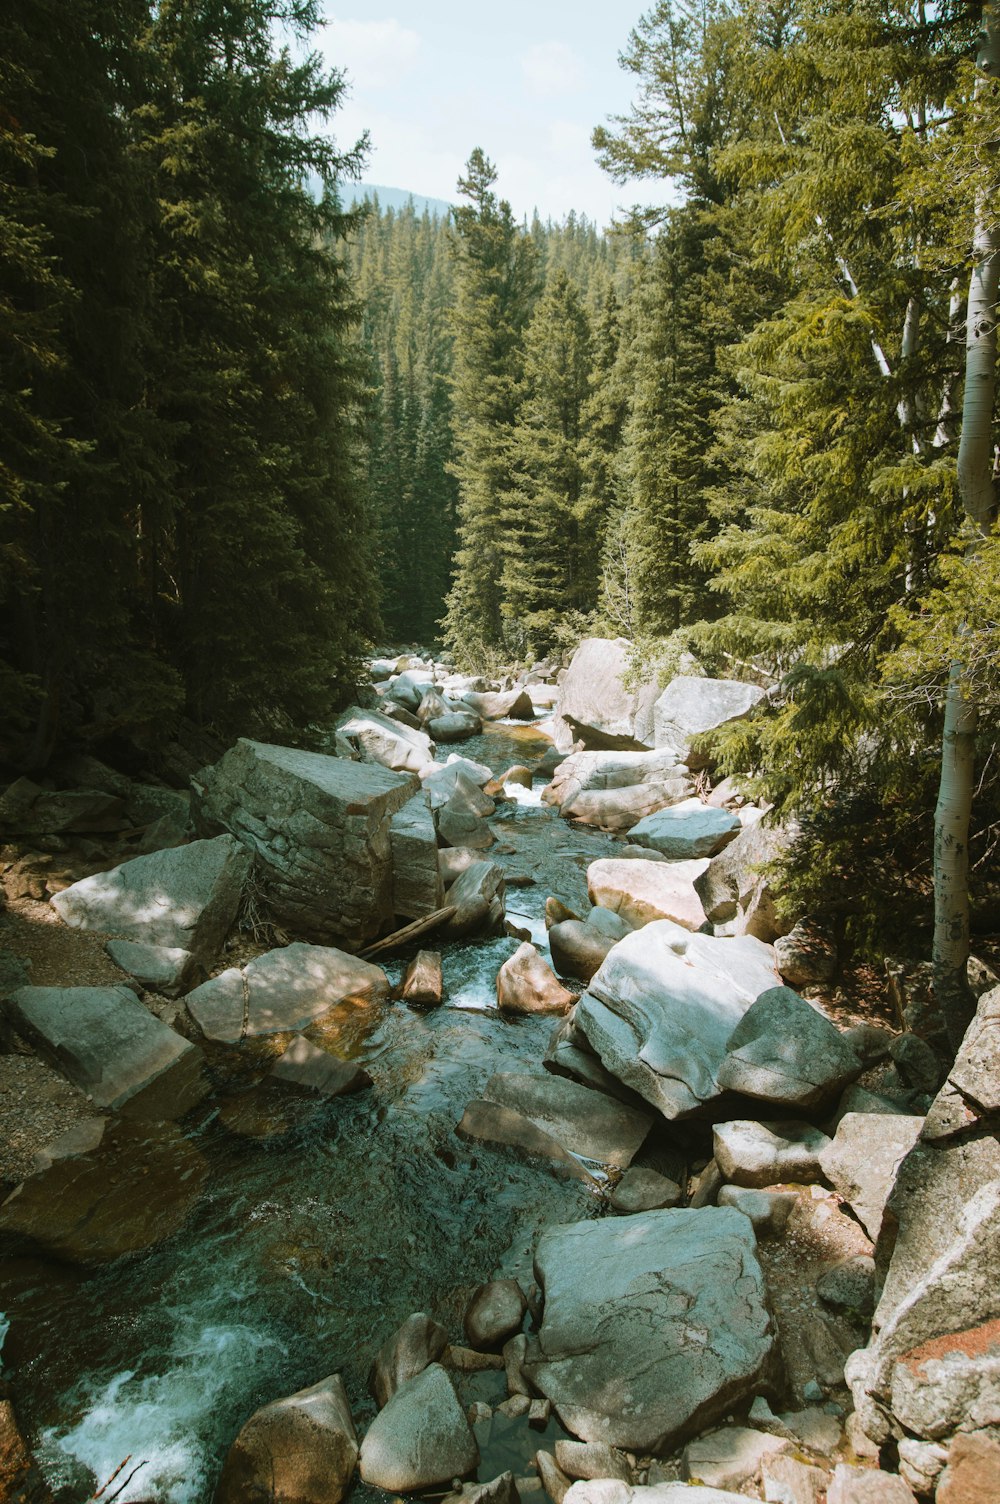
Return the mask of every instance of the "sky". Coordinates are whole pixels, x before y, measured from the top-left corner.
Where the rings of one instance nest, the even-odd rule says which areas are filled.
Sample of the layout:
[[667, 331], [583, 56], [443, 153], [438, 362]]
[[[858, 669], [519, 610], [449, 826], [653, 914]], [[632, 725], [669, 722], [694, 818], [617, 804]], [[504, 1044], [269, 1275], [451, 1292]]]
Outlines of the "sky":
[[341, 148], [368, 130], [373, 145], [363, 180], [454, 202], [456, 182], [471, 151], [479, 145], [498, 168], [497, 194], [509, 200], [517, 218], [538, 214], [560, 221], [571, 209], [604, 227], [623, 206], [667, 201], [665, 186], [648, 182], [619, 188], [597, 166], [589, 139], [594, 126], [629, 109], [635, 80], [617, 64], [630, 31], [647, 6], [633, 0], [615, 6], [603, 0], [507, 0], [488, 5], [477, 0], [321, 0], [327, 23], [314, 42], [329, 64], [345, 72], [350, 87], [347, 99], [330, 124]]

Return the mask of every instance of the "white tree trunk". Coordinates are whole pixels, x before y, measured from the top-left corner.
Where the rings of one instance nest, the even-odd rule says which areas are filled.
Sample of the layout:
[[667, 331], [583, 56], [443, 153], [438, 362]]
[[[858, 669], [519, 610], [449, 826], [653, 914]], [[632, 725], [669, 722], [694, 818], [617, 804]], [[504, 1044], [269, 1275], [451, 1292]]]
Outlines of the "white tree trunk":
[[[977, 710], [966, 691], [958, 664], [951, 671], [946, 707], [939, 795], [935, 818], [934, 877], [935, 899], [934, 958], [934, 992], [953, 1044], [959, 1044], [974, 1009], [966, 975], [969, 952], [970, 904], [968, 877], [968, 843], [974, 792]], [[976, 213], [972, 268], [967, 309], [965, 379], [958, 471], [959, 489], [966, 512], [981, 538], [992, 525], [996, 501], [994, 473], [994, 415], [997, 349], [997, 305], [1000, 280], [1000, 231], [994, 226], [985, 194], [980, 192]], [[997, 0], [988, 0], [983, 9], [983, 34], [978, 63], [983, 83], [1000, 78], [1000, 13]]]

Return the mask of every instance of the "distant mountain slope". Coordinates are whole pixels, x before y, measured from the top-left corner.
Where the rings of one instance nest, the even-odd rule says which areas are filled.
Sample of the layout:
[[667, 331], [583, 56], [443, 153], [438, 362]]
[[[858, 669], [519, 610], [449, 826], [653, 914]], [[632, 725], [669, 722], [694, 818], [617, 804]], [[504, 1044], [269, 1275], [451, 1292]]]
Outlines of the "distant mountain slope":
[[344, 203], [348, 205], [378, 196], [380, 206], [383, 210], [391, 207], [396, 210], [403, 209], [412, 200], [417, 213], [422, 214], [425, 209], [433, 216], [445, 217], [453, 206], [447, 201], [414, 193], [409, 190], [361, 182], [341, 184]]

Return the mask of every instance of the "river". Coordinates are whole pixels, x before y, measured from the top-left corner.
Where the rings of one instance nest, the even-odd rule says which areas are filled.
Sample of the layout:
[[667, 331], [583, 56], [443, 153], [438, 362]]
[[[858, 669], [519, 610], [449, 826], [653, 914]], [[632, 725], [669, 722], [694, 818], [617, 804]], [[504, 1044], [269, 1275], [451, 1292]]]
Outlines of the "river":
[[[340, 1371], [361, 1429], [375, 1411], [364, 1382], [376, 1349], [412, 1311], [426, 1310], [461, 1340], [461, 1313], [474, 1286], [497, 1271], [531, 1282], [531, 1249], [540, 1226], [602, 1214], [603, 1204], [591, 1191], [500, 1151], [464, 1144], [453, 1131], [465, 1107], [495, 1071], [538, 1067], [554, 1025], [551, 1018], [505, 1022], [495, 1010], [494, 975], [518, 942], [507, 937], [449, 946], [444, 950], [445, 1007], [420, 1014], [397, 1002], [369, 1013], [344, 1046], [374, 1078], [372, 1090], [317, 1107], [306, 1103], [288, 1133], [265, 1142], [248, 1141], [226, 1131], [212, 1102], [184, 1125], [210, 1164], [208, 1189], [182, 1230], [151, 1253], [89, 1274], [32, 1260], [0, 1257], [0, 1306], [10, 1324], [2, 1359], [15, 1374], [19, 1413], [59, 1499], [81, 1501], [131, 1456], [114, 1489], [141, 1462], [120, 1500], [207, 1504], [230, 1440], [255, 1407]], [[539, 784], [497, 817], [495, 827], [507, 873], [533, 876], [535, 884], [508, 889], [508, 916], [545, 947], [544, 900], [552, 892], [571, 905], [585, 903], [585, 866], [612, 848], [608, 836], [569, 827], [538, 801]], [[550, 743], [533, 728], [499, 725], [457, 750], [500, 771], [512, 762], [537, 763]], [[552, 1440], [499, 1419], [482, 1433], [484, 1479], [508, 1464], [523, 1472], [531, 1450]], [[460, 1384], [462, 1400], [502, 1398], [501, 1376], [483, 1375]], [[386, 967], [397, 982], [406, 955]]]

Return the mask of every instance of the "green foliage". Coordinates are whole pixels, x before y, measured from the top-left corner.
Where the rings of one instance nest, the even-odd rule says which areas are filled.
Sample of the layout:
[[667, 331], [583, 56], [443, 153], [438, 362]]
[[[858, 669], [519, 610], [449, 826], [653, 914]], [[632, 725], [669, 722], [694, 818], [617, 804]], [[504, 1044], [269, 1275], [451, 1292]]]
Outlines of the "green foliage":
[[[304, 41], [318, 18], [315, 4], [259, 0], [80, 1], [41, 0], [1, 22], [5, 109], [0, 117], [4, 210], [0, 223], [0, 339], [4, 350], [0, 452], [0, 623], [11, 654], [2, 673], [10, 694], [4, 754], [23, 765], [42, 765], [60, 740], [137, 732], [182, 710], [224, 732], [286, 729], [327, 714], [375, 620], [369, 604], [368, 524], [359, 468], [361, 377], [348, 338], [353, 312], [337, 247], [348, 225], [332, 193], [336, 176], [357, 166], [357, 153], [339, 154], [315, 125], [335, 108], [343, 87], [312, 55], [299, 62], [272, 40], [279, 19]], [[303, 186], [309, 172], [327, 185], [318, 201]]]

